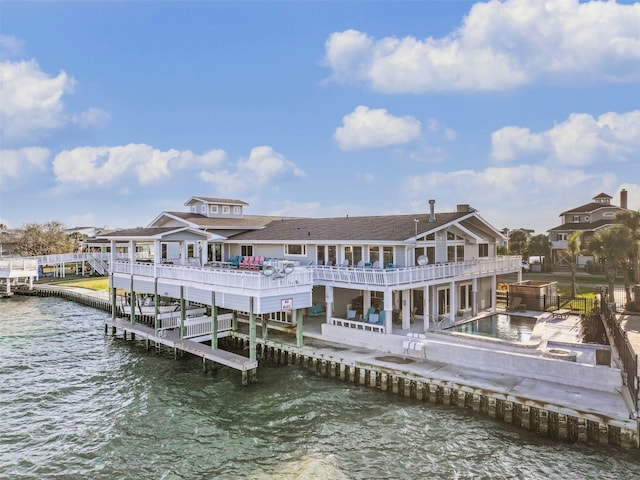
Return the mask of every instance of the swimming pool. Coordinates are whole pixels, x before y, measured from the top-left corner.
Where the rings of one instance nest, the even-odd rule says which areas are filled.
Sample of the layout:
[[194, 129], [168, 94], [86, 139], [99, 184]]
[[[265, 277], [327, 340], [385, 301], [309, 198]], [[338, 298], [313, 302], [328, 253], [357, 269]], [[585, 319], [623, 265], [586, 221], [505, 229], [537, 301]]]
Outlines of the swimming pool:
[[451, 328], [448, 331], [495, 338], [512, 342], [521, 342], [525, 343], [529, 341], [534, 327], [537, 321], [537, 317], [532, 317], [513, 315], [502, 313], [496, 313], [489, 316], [463, 323]]

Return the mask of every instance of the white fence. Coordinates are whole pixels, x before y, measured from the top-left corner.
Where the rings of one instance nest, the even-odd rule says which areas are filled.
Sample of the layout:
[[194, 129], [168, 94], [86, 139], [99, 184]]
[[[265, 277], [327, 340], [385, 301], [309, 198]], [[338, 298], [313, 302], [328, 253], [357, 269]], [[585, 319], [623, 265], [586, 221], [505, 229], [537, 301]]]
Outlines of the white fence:
[[355, 321], [334, 317], [332, 317], [329, 323], [332, 325], [349, 328], [366, 331], [381, 333], [385, 333], [385, 326], [383, 325], [373, 324], [365, 322], [359, 321]]
[[316, 281], [335, 283], [345, 283], [351, 285], [370, 285], [383, 287], [404, 285], [443, 279], [494, 273], [498, 274], [520, 271], [520, 257], [498, 257], [468, 261], [437, 264], [423, 266], [386, 269], [376, 269], [368, 267], [341, 267], [341, 268], [321, 266], [314, 267]]

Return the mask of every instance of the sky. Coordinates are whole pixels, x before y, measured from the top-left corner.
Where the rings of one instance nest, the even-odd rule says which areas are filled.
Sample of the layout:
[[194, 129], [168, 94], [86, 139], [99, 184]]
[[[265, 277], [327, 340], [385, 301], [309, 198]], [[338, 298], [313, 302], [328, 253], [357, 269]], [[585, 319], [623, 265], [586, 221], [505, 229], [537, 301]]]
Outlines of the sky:
[[433, 198], [436, 212], [454, 211], [457, 204], [468, 204], [497, 229], [528, 228], [540, 234], [560, 224], [559, 214], [606, 192], [618, 206], [621, 188], [628, 190], [628, 208], [640, 210], [640, 2], [559, 0], [451, 1], [75, 1], [4, 1], [0, 3], [0, 222], [13, 229], [32, 222], [60, 221], [68, 227], [90, 226], [124, 228], [148, 225], [162, 211], [186, 211], [185, 202], [194, 195], [247, 201], [246, 214], [321, 217], [426, 213]]

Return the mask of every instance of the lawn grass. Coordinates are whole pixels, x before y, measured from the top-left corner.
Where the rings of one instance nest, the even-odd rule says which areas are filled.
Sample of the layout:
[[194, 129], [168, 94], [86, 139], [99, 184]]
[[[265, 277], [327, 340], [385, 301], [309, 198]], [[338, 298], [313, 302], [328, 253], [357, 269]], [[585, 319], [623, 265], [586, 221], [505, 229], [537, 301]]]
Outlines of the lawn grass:
[[40, 278], [36, 283], [42, 285], [46, 284], [64, 286], [71, 286], [89, 289], [99, 291], [109, 291], [109, 279], [106, 277], [85, 277], [72, 275], [65, 278], [53, 277]]

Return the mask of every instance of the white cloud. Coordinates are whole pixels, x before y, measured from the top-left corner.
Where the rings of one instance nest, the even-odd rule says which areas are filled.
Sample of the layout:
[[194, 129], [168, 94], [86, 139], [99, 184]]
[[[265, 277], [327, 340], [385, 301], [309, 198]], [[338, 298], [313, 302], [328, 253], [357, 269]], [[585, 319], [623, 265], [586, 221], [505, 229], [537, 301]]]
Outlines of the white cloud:
[[3, 126], [1, 134], [4, 141], [11, 143], [32, 142], [58, 129], [71, 124], [84, 128], [91, 128], [105, 124], [109, 119], [109, 115], [96, 107], [75, 115], [69, 115], [65, 111], [63, 96], [73, 92], [75, 80], [62, 70], [56, 77], [43, 72], [35, 60], [25, 61], [6, 61], [0, 62], [0, 82], [2, 98], [0, 105], [0, 121]]
[[[436, 211], [453, 211], [457, 203], [467, 203], [479, 210], [480, 214], [498, 228], [505, 226], [511, 228], [527, 227], [535, 229], [537, 233], [544, 233], [559, 223], [558, 215], [562, 211], [590, 201], [591, 196], [604, 191], [614, 195], [621, 187], [614, 174], [600, 172], [588, 172], [574, 168], [560, 168], [556, 166], [542, 166], [521, 165], [510, 167], [490, 167], [483, 170], [436, 171], [425, 174], [406, 178], [403, 183], [409, 199], [417, 199], [421, 205], [426, 205], [426, 198], [436, 198]], [[576, 198], [576, 192], [588, 192], [585, 198]], [[513, 224], [513, 218], [518, 218], [521, 223], [517, 225]], [[625, 187], [631, 192], [631, 187]]]
[[384, 147], [405, 144], [420, 138], [421, 134], [421, 122], [411, 116], [397, 117], [389, 114], [386, 109], [370, 109], [365, 106], [358, 106], [353, 112], [343, 117], [343, 126], [336, 129], [334, 136], [341, 150], [349, 150]]
[[595, 118], [587, 114], [573, 114], [565, 121], [546, 131], [535, 133], [526, 128], [508, 126], [492, 133], [492, 158], [499, 162], [506, 162], [533, 157], [539, 157], [555, 164], [574, 166], [584, 166], [599, 162], [626, 162], [640, 156], [640, 110], [620, 114], [609, 112]]
[[590, 82], [597, 81], [639, 81], [640, 75], [640, 4], [620, 5], [614, 2], [595, 2], [580, 3], [576, 0], [543, 1], [539, 0], [507, 0], [474, 4], [459, 28], [443, 38], [387, 37], [377, 40], [363, 32], [348, 30], [331, 34], [325, 44], [325, 61], [332, 70], [330, 80], [368, 84], [373, 90], [389, 93], [418, 93], [426, 91], [467, 90], [499, 90], [512, 88], [538, 81]]
[[279, 190], [279, 182], [295, 178], [305, 177], [306, 173], [297, 167], [295, 163], [288, 160], [282, 155], [269, 146], [259, 146], [252, 149], [248, 158], [239, 160], [235, 165], [227, 165], [227, 168], [213, 171], [203, 170], [199, 175], [200, 179], [215, 186], [219, 194], [239, 193], [253, 188], [266, 187], [274, 191]]
[[0, 34], [0, 60], [17, 57], [23, 54], [25, 50], [25, 46], [24, 41], [14, 36], [10, 35]]
[[20, 184], [29, 177], [33, 173], [46, 171], [48, 162], [50, 156], [50, 152], [47, 148], [39, 147], [27, 147], [16, 150], [0, 150], [0, 157], [2, 160], [0, 163], [0, 190], [7, 190], [11, 188], [18, 179]]
[[[180, 151], [173, 149], [162, 151], [145, 144], [131, 144], [123, 146], [104, 147], [79, 147], [72, 150], [64, 150], [57, 155], [52, 163], [57, 182], [67, 184], [73, 184], [86, 188], [94, 186], [106, 186], [119, 182], [130, 183], [131, 177], [135, 177], [139, 185], [144, 186], [161, 182], [170, 178], [172, 173], [178, 170], [194, 170], [220, 162], [225, 156], [224, 152], [219, 150], [213, 150], [201, 155], [197, 155], [190, 151]], [[125, 190], [127, 185], [121, 185]]]

